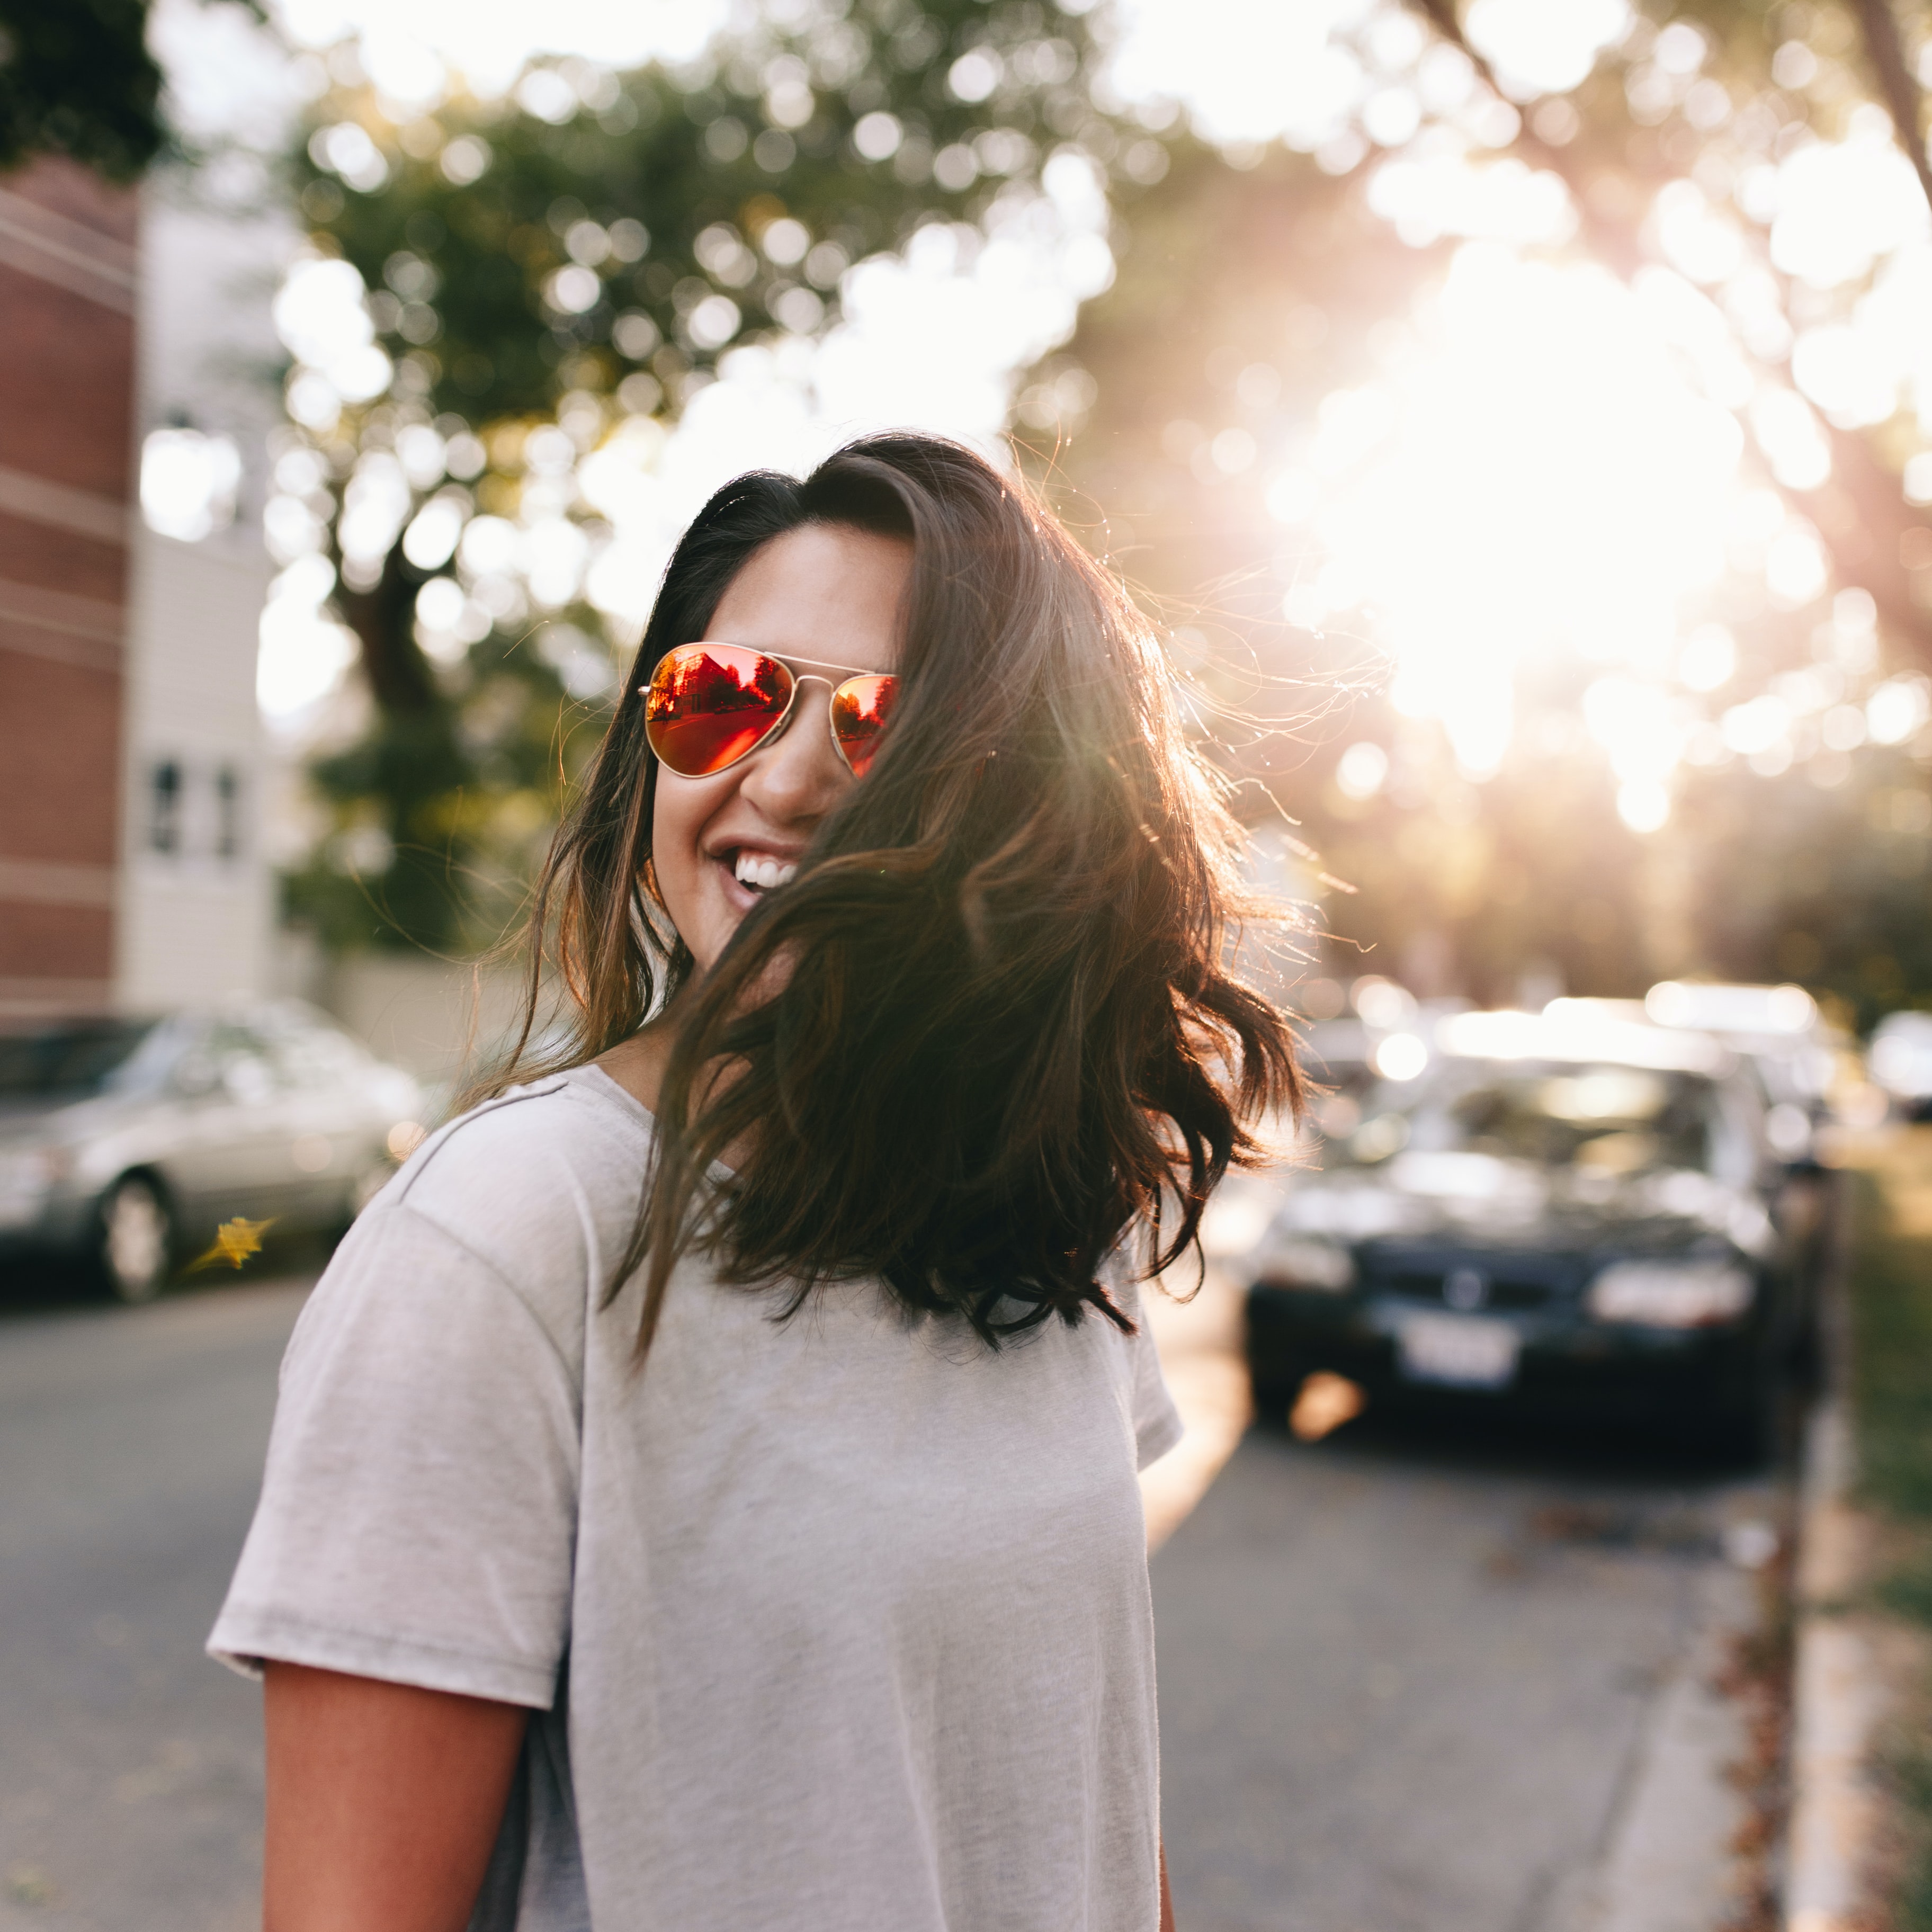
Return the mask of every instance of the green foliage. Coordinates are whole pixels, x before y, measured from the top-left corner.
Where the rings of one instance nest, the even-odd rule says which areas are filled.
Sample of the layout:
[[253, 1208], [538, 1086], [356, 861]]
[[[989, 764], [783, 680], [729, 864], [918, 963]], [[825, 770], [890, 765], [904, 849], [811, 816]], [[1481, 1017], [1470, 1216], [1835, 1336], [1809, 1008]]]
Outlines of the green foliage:
[[1855, 760], [1798, 768], [1770, 781], [1739, 770], [1702, 775], [1684, 800], [1683, 917], [1695, 922], [1702, 957], [1718, 977], [1796, 980], [1832, 1000], [1861, 1028], [1932, 992], [1932, 924], [1924, 916], [1932, 878], [1932, 803], [1924, 765], [1898, 750], [1866, 747]]
[[1924, 1850], [1922, 1839], [1932, 1822], [1932, 1753], [1921, 1747], [1904, 1754], [1891, 1766], [1895, 1788], [1912, 1816], [1914, 1826], [1922, 1840], [1918, 1857], [1907, 1874], [1894, 1904], [1898, 1932], [1932, 1932], [1932, 1857]]
[[[1915, 1622], [1932, 1625], [1932, 1564], [1922, 1564], [1904, 1567], [1882, 1580], [1876, 1593], [1880, 1604], [1892, 1614]], [[1932, 1798], [1932, 1790], [1926, 1796]]]
[[135, 180], [160, 151], [166, 141], [158, 112], [162, 74], [145, 44], [146, 0], [0, 0], [0, 172], [18, 167], [38, 154], [63, 154], [119, 182]]
[[286, 882], [287, 911], [344, 946], [410, 945], [473, 950], [514, 922], [555, 820], [564, 785], [594, 740], [594, 732], [579, 731], [588, 711], [562, 694], [548, 666], [498, 636], [477, 646], [464, 690], [441, 703], [387, 711], [349, 747], [316, 760], [310, 778], [335, 808], [334, 834], [315, 859]]
[[[1915, 1197], [1914, 1226], [1922, 1215], [1932, 1173], [1927, 1171], [1928, 1135], [1916, 1130], [1887, 1174], [1856, 1174], [1855, 1264], [1851, 1287], [1854, 1408], [1858, 1422], [1861, 1487], [1868, 1501], [1894, 1517], [1932, 1524], [1932, 1238], [1900, 1232], [1893, 1219], [1907, 1192]], [[1916, 1148], [1918, 1156], [1914, 1172], [1905, 1157]]]
[[[464, 510], [512, 518], [547, 488], [594, 537], [598, 528], [566, 476], [539, 477], [526, 459], [532, 430], [560, 423], [580, 456], [638, 418], [671, 421], [730, 347], [812, 332], [835, 317], [843, 270], [932, 220], [977, 221], [998, 194], [1034, 183], [1053, 148], [1072, 139], [1104, 163], [1122, 144], [1090, 99], [1095, 52], [1082, 21], [1025, 0], [862, 1], [848, 11], [790, 9], [796, 31], [754, 27], [690, 67], [614, 76], [570, 60], [538, 70], [513, 104], [460, 100], [395, 127], [366, 88], [343, 87], [317, 107], [313, 137], [292, 159], [302, 206], [321, 248], [340, 254], [366, 283], [379, 338], [398, 362], [390, 394], [310, 430], [328, 476], [310, 501], [343, 576], [338, 607], [358, 637], [374, 712], [362, 742], [314, 771], [332, 823], [317, 860], [291, 884], [290, 905], [335, 944], [461, 948], [491, 935], [502, 896], [476, 884], [524, 871], [556, 797], [556, 766], [541, 764], [571, 704], [544, 650], [543, 622], [596, 637], [601, 620], [584, 605], [500, 598], [491, 636], [460, 665], [432, 665], [415, 634], [416, 595], [446, 565], [344, 554], [339, 511], [357, 466], [412, 427], [433, 424], [446, 439], [475, 430], [488, 463], [462, 472]], [[974, 101], [948, 76], [970, 55], [991, 92]]]
[[[1880, 1169], [1852, 1174], [1854, 1239], [1850, 1282], [1852, 1392], [1862, 1501], [1891, 1520], [1886, 1546], [1901, 1554], [1897, 1568], [1880, 1579], [1874, 1594], [1883, 1610], [1924, 1627], [1932, 1624], [1932, 1238], [1926, 1234], [1925, 1206], [1932, 1196], [1932, 1132], [1915, 1128], [1894, 1144]], [[1932, 1932], [1932, 1754], [1917, 1738], [1907, 1736], [1884, 1767], [1906, 1828], [1904, 1861], [1890, 1921], [1906, 1932]]]
[[[461, 104], [392, 130], [365, 94], [330, 100], [320, 116], [358, 118], [382, 152], [387, 178], [365, 193], [317, 164], [326, 138], [300, 158], [304, 210], [376, 290], [433, 305], [434, 318], [383, 315], [399, 347], [425, 341], [430, 406], [484, 421], [548, 410], [566, 388], [602, 389], [641, 363], [671, 382], [711, 366], [726, 343], [693, 338], [688, 320], [696, 303], [721, 293], [739, 308], [752, 334], [772, 326], [784, 296], [806, 286], [833, 300], [840, 264], [901, 242], [923, 220], [976, 218], [1005, 179], [1036, 177], [1046, 148], [1090, 129], [1112, 144], [1084, 91], [1090, 50], [1079, 23], [1025, 4], [988, 9], [977, 0], [938, 0], [918, 13], [888, 0], [802, 37], [776, 32], [746, 40], [692, 69], [608, 76], [570, 62], [548, 70], [558, 94], [556, 124], [513, 106]], [[984, 103], [958, 100], [945, 85], [951, 63], [974, 49], [1030, 58], [1035, 78], [1010, 81]], [[545, 298], [553, 277], [576, 260], [598, 271], [603, 286], [594, 304], [568, 314]], [[824, 254], [776, 262], [752, 247], [782, 218], [802, 224]], [[899, 123], [899, 145], [879, 160], [863, 159], [853, 140], [860, 121], [882, 113]], [[665, 348], [635, 354], [612, 334], [617, 317], [645, 315]], [[934, 176], [933, 156], [964, 146], [976, 148], [970, 178], [950, 188]], [[648, 239], [614, 231], [622, 222], [641, 224]], [[483, 160], [478, 178], [454, 181]]]

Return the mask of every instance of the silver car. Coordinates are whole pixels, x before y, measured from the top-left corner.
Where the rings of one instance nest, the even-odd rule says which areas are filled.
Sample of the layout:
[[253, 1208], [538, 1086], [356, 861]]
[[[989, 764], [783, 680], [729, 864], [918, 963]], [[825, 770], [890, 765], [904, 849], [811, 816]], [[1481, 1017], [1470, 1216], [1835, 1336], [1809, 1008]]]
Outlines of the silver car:
[[411, 1075], [382, 1062], [315, 1010], [290, 1000], [151, 1018], [110, 1017], [43, 1022], [0, 1031], [0, 1279], [35, 1258], [81, 1261], [108, 1292], [130, 1303], [153, 1297], [178, 1262], [214, 1240], [219, 1225], [239, 1217], [316, 1232], [344, 1226], [422, 1136], [424, 1096]]

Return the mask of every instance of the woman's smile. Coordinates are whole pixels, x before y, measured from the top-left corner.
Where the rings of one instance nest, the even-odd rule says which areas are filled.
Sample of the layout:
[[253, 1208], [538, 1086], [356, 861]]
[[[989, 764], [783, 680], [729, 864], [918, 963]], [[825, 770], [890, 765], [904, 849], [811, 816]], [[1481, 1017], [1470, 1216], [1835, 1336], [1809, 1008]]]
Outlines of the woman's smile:
[[734, 884], [748, 895], [748, 904], [766, 893], [790, 883], [799, 868], [796, 856], [782, 856], [746, 844], [721, 855], [718, 862], [729, 866]]
[[657, 773], [652, 833], [652, 871], [666, 912], [701, 968], [713, 964], [751, 908], [791, 880], [813, 833], [856, 782], [834, 745], [830, 726], [831, 682], [809, 668], [817, 664], [888, 673], [896, 668], [914, 550], [909, 542], [844, 526], [808, 524], [770, 541], [754, 553], [721, 597], [703, 641], [734, 641], [796, 663], [805, 671], [784, 724], [740, 761], [714, 775], [691, 778], [661, 765]]

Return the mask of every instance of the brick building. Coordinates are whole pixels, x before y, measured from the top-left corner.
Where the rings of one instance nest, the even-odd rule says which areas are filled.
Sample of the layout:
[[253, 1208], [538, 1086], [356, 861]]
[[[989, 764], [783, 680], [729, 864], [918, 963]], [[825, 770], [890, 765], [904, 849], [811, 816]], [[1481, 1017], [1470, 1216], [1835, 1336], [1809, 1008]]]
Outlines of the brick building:
[[[148, 1010], [264, 989], [271, 976], [272, 875], [260, 833], [266, 783], [254, 689], [256, 632], [268, 571], [259, 524], [260, 449], [276, 404], [256, 374], [276, 353], [267, 304], [286, 240], [278, 224], [224, 220], [148, 190], [118, 190], [71, 163], [47, 158], [0, 179], [0, 1020], [70, 1011]], [[258, 472], [244, 480], [242, 515], [194, 542], [158, 533], [139, 514], [137, 478], [144, 432], [189, 423], [213, 431], [254, 454]]]
[[124, 756], [124, 686], [136, 412], [138, 197], [67, 161], [45, 158], [0, 180], [0, 1016], [105, 1007], [113, 999]]

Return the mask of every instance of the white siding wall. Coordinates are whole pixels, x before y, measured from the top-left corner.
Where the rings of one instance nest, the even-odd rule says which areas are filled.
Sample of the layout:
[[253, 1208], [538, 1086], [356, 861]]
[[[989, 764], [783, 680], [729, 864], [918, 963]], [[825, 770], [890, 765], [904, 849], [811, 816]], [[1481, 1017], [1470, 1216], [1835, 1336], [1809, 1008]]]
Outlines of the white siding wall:
[[194, 544], [179, 542], [139, 526], [134, 544], [129, 629], [124, 853], [118, 935], [117, 1000], [126, 1010], [149, 1010], [268, 989], [274, 886], [261, 833], [266, 778], [263, 738], [254, 694], [258, 625], [270, 568], [256, 531], [244, 525]]
[[408, 1069], [444, 1100], [469, 1076], [494, 1064], [520, 1024], [523, 987], [515, 970], [499, 966], [478, 972], [422, 956], [364, 953], [339, 958], [326, 966], [312, 996], [385, 1059]]
[[[243, 472], [235, 522], [198, 542], [185, 543], [157, 534], [136, 518], [130, 554], [122, 852], [115, 995], [123, 1008], [144, 1010], [274, 991], [274, 854], [264, 829], [279, 787], [255, 700], [259, 622], [271, 569], [261, 531], [268, 434], [281, 416], [274, 373], [280, 355], [269, 311], [280, 267], [298, 238], [289, 216], [217, 213], [208, 196], [164, 172], [144, 188], [139, 316], [139, 432], [173, 424], [232, 438], [242, 454]], [[158, 844], [157, 772], [172, 766], [177, 792], [171, 850]], [[181, 29], [180, 7], [164, 9]], [[234, 790], [224, 806], [224, 774]]]

